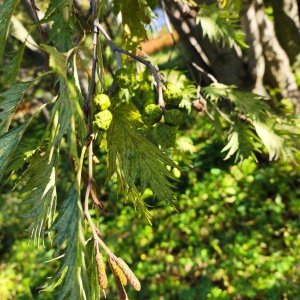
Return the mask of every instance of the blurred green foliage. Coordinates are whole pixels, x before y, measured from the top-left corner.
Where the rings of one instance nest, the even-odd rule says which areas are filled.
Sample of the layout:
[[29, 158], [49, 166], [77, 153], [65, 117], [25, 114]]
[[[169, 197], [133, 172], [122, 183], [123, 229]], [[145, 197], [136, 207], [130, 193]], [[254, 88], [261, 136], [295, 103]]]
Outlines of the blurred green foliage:
[[[181, 173], [177, 196], [176, 210], [166, 204], [153, 199], [151, 192], [146, 190], [144, 197], [153, 215], [152, 226], [143, 219], [137, 219], [137, 214], [131, 204], [125, 205], [121, 195], [116, 195], [116, 183], [112, 181], [107, 189], [102, 191], [107, 213], [103, 216], [94, 214], [94, 219], [103, 232], [103, 237], [107, 244], [117, 255], [122, 251], [122, 256], [130, 265], [141, 282], [143, 288], [139, 294], [129, 287], [128, 294], [130, 299], [266, 299], [274, 300], [285, 299], [296, 299], [300, 293], [300, 281], [299, 186], [299, 168], [289, 161], [268, 162], [261, 155], [259, 165], [249, 159], [238, 165], [231, 166], [230, 162], [224, 162], [219, 150], [221, 146], [213, 142], [213, 134], [209, 135], [210, 125], [206, 122], [204, 117], [200, 115], [195, 122], [193, 131], [186, 132], [183, 125], [180, 135], [189, 137], [194, 143], [195, 147], [187, 169], [179, 152], [174, 154], [178, 163], [178, 169]], [[24, 230], [29, 222], [21, 218], [22, 208], [18, 204], [22, 201], [10, 190], [16, 179], [13, 175], [1, 194], [1, 212], [0, 217], [1, 257], [0, 287], [1, 300], [18, 299], [54, 299], [49, 292], [38, 293], [47, 276], [53, 275], [55, 265], [43, 262], [51, 259], [52, 252], [50, 244], [45, 248], [38, 249], [33, 245], [28, 243], [28, 237]], [[101, 164], [106, 159], [103, 155], [96, 171], [96, 181], [103, 182], [106, 175]], [[111, 277], [107, 294], [108, 300], [115, 295]]]

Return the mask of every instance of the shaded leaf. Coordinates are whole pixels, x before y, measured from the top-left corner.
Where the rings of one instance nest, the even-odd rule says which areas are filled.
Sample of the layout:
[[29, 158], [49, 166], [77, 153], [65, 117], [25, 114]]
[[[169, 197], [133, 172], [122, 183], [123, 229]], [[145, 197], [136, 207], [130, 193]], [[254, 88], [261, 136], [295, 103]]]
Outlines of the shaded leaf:
[[29, 88], [32, 83], [33, 82], [17, 82], [19, 83], [11, 84], [11, 85], [7, 90], [1, 93], [0, 94], [0, 136], [7, 131], [11, 122], [12, 117], [25, 91]]
[[0, 66], [2, 63], [2, 57], [3, 55], [6, 42], [6, 39], [8, 31], [11, 18], [15, 9], [19, 3], [19, 0], [4, 0], [3, 4], [0, 7]]
[[26, 128], [27, 124], [28, 123], [25, 123], [20, 126], [16, 128], [11, 130], [0, 137], [0, 182], [2, 178], [7, 166], [9, 163], [10, 159], [14, 152]]
[[81, 29], [77, 20], [72, 12], [72, 1], [51, 0], [48, 7], [44, 17], [39, 23], [46, 23], [53, 22], [49, 34], [48, 43], [52, 42], [56, 46], [59, 51], [66, 52], [72, 48], [72, 33], [78, 33]]
[[17, 51], [13, 52], [8, 55], [11, 59], [10, 62], [3, 67], [4, 77], [4, 79], [8, 82], [13, 82], [16, 80], [20, 66], [22, 60], [25, 47], [25, 43], [23, 43], [21, 47], [19, 47]]

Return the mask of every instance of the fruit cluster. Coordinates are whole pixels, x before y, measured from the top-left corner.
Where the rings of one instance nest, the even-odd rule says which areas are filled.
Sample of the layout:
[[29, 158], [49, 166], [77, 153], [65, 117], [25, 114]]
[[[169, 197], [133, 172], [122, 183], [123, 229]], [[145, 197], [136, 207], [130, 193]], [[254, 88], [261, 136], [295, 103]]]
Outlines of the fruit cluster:
[[111, 112], [107, 109], [111, 106], [111, 102], [109, 98], [106, 94], [98, 94], [94, 99], [94, 105], [99, 112], [95, 114], [93, 124], [93, 126], [102, 131], [106, 131], [109, 127], [111, 123], [113, 117]]

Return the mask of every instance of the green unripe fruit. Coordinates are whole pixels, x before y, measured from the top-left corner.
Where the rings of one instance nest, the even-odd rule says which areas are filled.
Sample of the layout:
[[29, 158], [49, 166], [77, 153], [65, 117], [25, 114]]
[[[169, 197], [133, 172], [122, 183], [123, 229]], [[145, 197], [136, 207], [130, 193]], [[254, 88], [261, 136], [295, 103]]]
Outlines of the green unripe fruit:
[[165, 118], [165, 122], [169, 124], [170, 125], [175, 126], [179, 126], [182, 122], [182, 112], [177, 109], [169, 109], [171, 110], [167, 110], [164, 117]]
[[164, 100], [166, 104], [177, 105], [179, 105], [183, 97], [182, 90], [175, 85], [170, 83], [168, 83], [166, 89], [163, 93]]
[[112, 113], [108, 110], [103, 110], [95, 115], [95, 120], [93, 121], [93, 125], [99, 129], [102, 130], [107, 130], [109, 127], [111, 123], [113, 117]]
[[115, 73], [115, 80], [118, 86], [119, 86], [124, 89], [126, 89], [130, 87], [134, 84], [134, 74], [132, 70], [128, 68], [119, 68], [121, 69], [117, 69]]
[[108, 109], [106, 108], [110, 107], [111, 103], [110, 98], [105, 94], [98, 94], [94, 99], [94, 103], [97, 108], [102, 111], [103, 110]]
[[162, 146], [168, 148], [173, 147], [175, 144], [176, 140], [176, 136], [177, 128], [173, 126], [163, 123], [159, 123], [157, 126], [157, 135], [158, 143]]
[[142, 117], [143, 122], [147, 125], [153, 125], [161, 120], [162, 116], [162, 111], [157, 105], [153, 104], [150, 104], [146, 106], [143, 114]]

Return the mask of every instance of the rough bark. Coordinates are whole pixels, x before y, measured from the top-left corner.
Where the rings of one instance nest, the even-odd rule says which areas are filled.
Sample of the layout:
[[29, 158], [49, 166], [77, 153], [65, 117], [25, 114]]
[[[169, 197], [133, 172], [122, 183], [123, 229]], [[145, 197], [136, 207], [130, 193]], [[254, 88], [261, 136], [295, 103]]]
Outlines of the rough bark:
[[[281, 47], [275, 34], [274, 26], [272, 21], [268, 19], [264, 11], [263, 2], [262, 0], [256, 0], [256, 18], [259, 25], [260, 35], [260, 43], [262, 44], [264, 57], [265, 61], [265, 66], [264, 83], [268, 85], [272, 88], [279, 88], [281, 92], [281, 96], [285, 98], [289, 98], [293, 102], [296, 112], [300, 112], [300, 94], [296, 83], [295, 78], [292, 72], [288, 57], [285, 51]], [[286, 26], [283, 23], [282, 26]]]
[[[195, 11], [194, 11], [181, 3], [177, 3], [173, 0], [165, 0], [168, 15], [174, 27], [179, 34], [182, 42], [188, 54], [190, 59], [198, 65], [214, 75], [219, 81], [229, 85], [234, 84], [238, 86], [243, 86], [247, 76], [241, 55], [237, 49], [226, 46], [223, 47], [212, 42], [207, 37], [203, 37], [203, 33], [200, 25], [196, 25], [195, 15], [196, 17]], [[211, 3], [216, 1], [206, 1], [206, 3]], [[199, 3], [204, 1], [195, 1]]]
[[[288, 98], [292, 100], [294, 104], [296, 112], [300, 112], [300, 95], [291, 67], [289, 59], [286, 53], [279, 43], [275, 33], [273, 22], [268, 19], [264, 9], [263, 0], [243, 1], [243, 8], [241, 12], [241, 19], [247, 42], [249, 47], [243, 58], [237, 48], [221, 47], [209, 41], [207, 37], [203, 37], [203, 33], [200, 25], [196, 25], [195, 19], [196, 13], [185, 5], [177, 3], [173, 0], [165, 0], [171, 22], [179, 34], [181, 40], [191, 60], [210, 72], [221, 82], [227, 84], [234, 84], [241, 88], [247, 89], [263, 95], [267, 94], [265, 87], [266, 85], [273, 89], [280, 89], [279, 98]], [[195, 1], [198, 3], [209, 2], [207, 1]], [[280, 27], [285, 28], [284, 22]]]
[[298, 5], [296, 0], [271, 0], [272, 6], [273, 7], [274, 23], [276, 35], [281, 46], [284, 49], [288, 56], [291, 64], [300, 67], [300, 25], [298, 11]]

